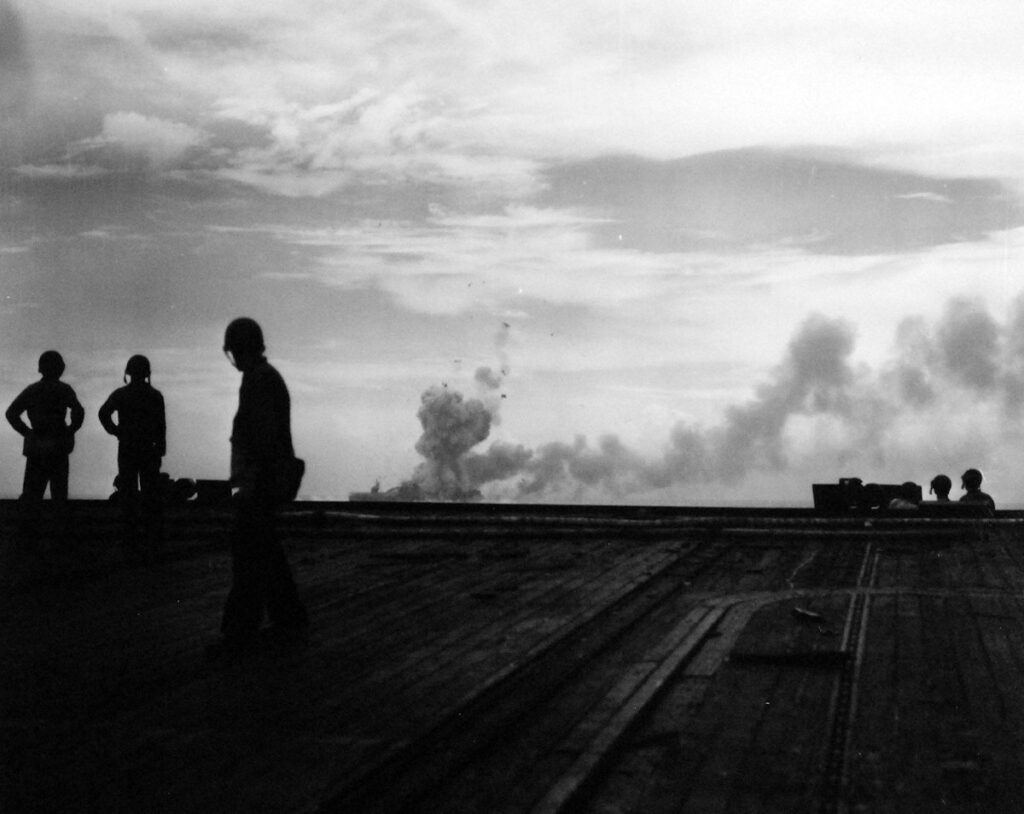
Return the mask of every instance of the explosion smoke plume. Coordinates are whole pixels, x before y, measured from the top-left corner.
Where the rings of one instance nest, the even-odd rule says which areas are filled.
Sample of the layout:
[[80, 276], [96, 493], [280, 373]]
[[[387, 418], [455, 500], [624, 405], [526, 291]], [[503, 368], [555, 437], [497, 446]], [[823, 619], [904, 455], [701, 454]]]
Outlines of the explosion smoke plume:
[[491, 413], [479, 399], [464, 400], [463, 395], [443, 387], [432, 387], [422, 394], [418, 415], [424, 431], [416, 444], [416, 450], [426, 459], [419, 465], [411, 480], [425, 496], [445, 500], [466, 499], [474, 495], [472, 488], [468, 486], [462, 460], [472, 447], [486, 439], [491, 429]]
[[[613, 434], [600, 437], [595, 446], [579, 435], [571, 443], [553, 442], [534, 448], [498, 441], [482, 452], [471, 451], [488, 437], [498, 406], [485, 397], [501, 388], [503, 378], [488, 368], [477, 370], [476, 381], [486, 399], [467, 399], [446, 388], [431, 388], [423, 394], [419, 415], [424, 431], [416, 448], [426, 458], [403, 488], [407, 493], [414, 483], [419, 495], [429, 499], [468, 499], [486, 494], [491, 499], [542, 501], [622, 498], [630, 495], [698, 483], [735, 483], [756, 472], [785, 472], [792, 453], [788, 432], [803, 419], [825, 421], [835, 467], [846, 461], [884, 461], [900, 441], [894, 427], [933, 407], [942, 394], [960, 393], [970, 400], [995, 401], [1006, 416], [1018, 416], [1024, 406], [1024, 296], [1016, 302], [1010, 322], [1002, 327], [976, 301], [952, 300], [933, 331], [919, 318], [906, 319], [898, 328], [895, 359], [878, 373], [849, 364], [854, 347], [854, 328], [844, 321], [811, 315], [789, 343], [785, 357], [749, 402], [727, 408], [722, 424], [708, 429], [680, 422], [672, 428], [662, 453], [653, 459], [636, 453]], [[969, 456], [983, 454], [985, 443], [976, 438], [963, 448]]]

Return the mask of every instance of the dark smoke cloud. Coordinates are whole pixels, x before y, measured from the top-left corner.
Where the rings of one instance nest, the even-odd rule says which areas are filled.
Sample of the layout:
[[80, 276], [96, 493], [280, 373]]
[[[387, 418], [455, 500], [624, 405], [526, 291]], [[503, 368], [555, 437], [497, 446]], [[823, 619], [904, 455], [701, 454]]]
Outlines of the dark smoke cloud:
[[775, 381], [758, 389], [758, 398], [746, 405], [727, 409], [725, 427], [715, 445], [715, 474], [720, 479], [733, 482], [746, 474], [751, 458], [763, 460], [770, 468], [777, 469], [785, 467], [785, 455], [782, 444], [782, 434], [789, 416], [799, 412], [816, 413], [833, 411], [842, 414], [848, 412], [850, 404], [846, 389], [854, 377], [846, 361], [853, 348], [853, 330], [844, 323], [815, 316], [807, 320], [789, 346], [787, 357], [776, 373]]
[[[553, 442], [534, 448], [497, 441], [484, 451], [470, 451], [487, 438], [492, 422], [490, 408], [480, 399], [463, 400], [460, 394], [439, 387], [424, 392], [419, 416], [425, 430], [416, 447], [426, 460], [400, 491], [429, 499], [464, 499], [482, 496], [523, 501], [613, 499], [660, 489], [710, 483], [733, 484], [755, 473], [785, 472], [792, 453], [788, 432], [799, 417], [826, 417], [837, 428], [840, 448], [832, 450], [834, 464], [852, 461], [884, 463], [887, 449], [900, 439], [893, 437], [895, 423], [935, 406], [943, 394], [965, 393], [970, 397], [999, 399], [1006, 410], [1020, 411], [1024, 403], [1024, 295], [1015, 304], [1008, 324], [1002, 327], [979, 303], [961, 299], [951, 301], [933, 329], [921, 318], [906, 319], [897, 330], [895, 360], [878, 374], [850, 366], [855, 331], [847, 322], [813, 315], [800, 326], [780, 363], [749, 402], [728, 407], [719, 426], [708, 428], [681, 423], [672, 428], [661, 455], [651, 458], [640, 455], [614, 435], [601, 436], [594, 445], [581, 435], [570, 442]], [[477, 384], [491, 390], [501, 385], [501, 377], [487, 367], [477, 371]], [[964, 447], [965, 454], [974, 454], [981, 448], [973, 442]]]
[[482, 367], [477, 369], [474, 376], [474, 380], [485, 389], [490, 390], [494, 390], [500, 388], [502, 383], [502, 376], [494, 371], [489, 367]]
[[949, 303], [943, 320], [938, 329], [938, 341], [942, 360], [950, 374], [968, 386], [985, 391], [993, 389], [997, 385], [1000, 330], [998, 325], [979, 303], [958, 299]]
[[902, 401], [917, 407], [923, 407], [932, 403], [936, 397], [936, 391], [931, 380], [930, 370], [934, 369], [938, 359], [924, 319], [917, 317], [904, 319], [897, 329], [896, 344], [898, 351], [898, 357], [890, 372], [886, 374], [895, 388], [896, 394]]
[[488, 483], [506, 480], [522, 472], [529, 462], [533, 453], [525, 447], [502, 442], [494, 442], [485, 454], [471, 453], [462, 461], [463, 473], [468, 484], [484, 485]]
[[498, 371], [484, 365], [475, 371], [474, 378], [480, 397], [466, 400], [461, 394], [444, 386], [428, 388], [422, 395], [418, 415], [423, 431], [415, 446], [424, 459], [410, 479], [392, 491], [395, 496], [402, 499], [469, 500], [480, 497], [478, 485], [506, 479], [513, 476], [523, 468], [530, 456], [527, 451], [511, 445], [493, 444], [486, 455], [470, 454], [470, 450], [488, 437], [491, 427], [500, 423], [501, 390], [509, 369], [506, 351], [511, 326], [504, 321], [494, 338], [495, 346], [501, 365]]
[[504, 379], [504, 375], [493, 370], [489, 367], [480, 367], [475, 371], [474, 378], [477, 387], [479, 399], [484, 403], [491, 415], [492, 425], [496, 426], [501, 423], [501, 402], [505, 395], [501, 391]]
[[[760, 388], [755, 401], [728, 409], [724, 426], [708, 433], [680, 425], [673, 429], [667, 450], [660, 460], [650, 461], [633, 451], [614, 435], [602, 436], [594, 447], [581, 435], [571, 443], [553, 442], [532, 450], [523, 446], [497, 442], [484, 452], [467, 454], [472, 446], [485, 439], [490, 427], [487, 408], [482, 400], [463, 401], [461, 394], [434, 387], [423, 394], [419, 415], [424, 431], [416, 447], [426, 460], [401, 490], [406, 496], [417, 489], [424, 497], [446, 499], [477, 495], [487, 485], [515, 479], [511, 495], [518, 499], [539, 499], [554, 494], [577, 497], [591, 491], [622, 497], [638, 490], [660, 488], [696, 480], [737, 481], [752, 467], [782, 468], [785, 464], [783, 429], [792, 414], [850, 410], [851, 400], [846, 390], [854, 378], [846, 360], [853, 348], [853, 330], [843, 322], [811, 317], [790, 344], [786, 359], [777, 369], [774, 381]], [[500, 378], [488, 368], [478, 369], [474, 380], [491, 389], [500, 386]]]
[[980, 302], [964, 298], [951, 299], [933, 330], [919, 317], [905, 319], [897, 331], [897, 360], [888, 373], [895, 382], [902, 401], [913, 408], [934, 403], [941, 389], [952, 384], [974, 393], [981, 398], [998, 397], [1009, 415], [1017, 415], [1024, 407], [1024, 294], [1012, 304], [1010, 316], [1005, 326], [1001, 326]]
[[600, 437], [597, 448], [591, 448], [584, 437], [578, 436], [572, 444], [556, 442], [544, 445], [530, 458], [521, 475], [517, 498], [543, 497], [552, 492], [578, 497], [589, 491], [600, 491], [619, 498], [642, 486], [648, 464], [642, 457], [630, 450], [613, 434]]
[[511, 326], [507, 322], [503, 322], [494, 338], [494, 346], [500, 362], [499, 369], [494, 369], [489, 366], [482, 366], [475, 371], [474, 378], [479, 397], [490, 411], [493, 425], [498, 426], [501, 422], [501, 404], [506, 395], [502, 390], [504, 382], [510, 371], [506, 349], [509, 339]]
[[433, 387], [422, 393], [418, 415], [424, 431], [414, 447], [425, 459], [405, 488], [418, 490], [423, 496], [445, 500], [465, 499], [472, 496], [472, 489], [468, 487], [462, 459], [473, 447], [487, 438], [491, 427], [491, 413], [479, 399], [464, 400], [463, 395], [444, 387]]

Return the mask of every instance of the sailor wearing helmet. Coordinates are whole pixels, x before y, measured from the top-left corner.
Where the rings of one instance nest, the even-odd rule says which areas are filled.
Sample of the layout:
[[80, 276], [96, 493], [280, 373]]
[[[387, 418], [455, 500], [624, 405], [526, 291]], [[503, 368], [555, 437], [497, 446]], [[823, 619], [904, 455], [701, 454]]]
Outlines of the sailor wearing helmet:
[[[141, 540], [147, 540], [151, 546], [159, 543], [162, 510], [160, 490], [161, 459], [166, 454], [166, 422], [163, 395], [151, 385], [151, 364], [144, 355], [133, 355], [127, 362], [123, 379], [125, 384], [113, 392], [99, 410], [99, 419], [105, 430], [118, 439], [118, 467], [117, 486], [126, 525], [126, 544], [137, 550]], [[146, 555], [148, 549], [134, 552]]]
[[[74, 447], [74, 435], [83, 424], [84, 410], [71, 386], [59, 380], [65, 371], [65, 363], [60, 353], [54, 350], [47, 350], [39, 357], [38, 366], [41, 379], [25, 388], [8, 407], [5, 415], [11, 426], [24, 437], [23, 451], [26, 461], [22, 497], [23, 504], [34, 515], [49, 485], [51, 500], [58, 504], [65, 504], [68, 494], [69, 456]], [[29, 424], [22, 419], [22, 414], [27, 414]]]

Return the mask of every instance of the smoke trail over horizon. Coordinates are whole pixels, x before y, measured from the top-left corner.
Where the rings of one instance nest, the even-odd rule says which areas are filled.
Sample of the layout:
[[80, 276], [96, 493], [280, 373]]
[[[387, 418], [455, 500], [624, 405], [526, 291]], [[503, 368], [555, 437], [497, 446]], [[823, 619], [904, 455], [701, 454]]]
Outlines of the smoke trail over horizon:
[[430, 388], [423, 394], [419, 414], [424, 430], [416, 448], [426, 458], [403, 488], [404, 496], [430, 499], [557, 500], [618, 499], [641, 493], [708, 483], [731, 485], [757, 473], [787, 472], [795, 460], [806, 469], [809, 461], [834, 473], [844, 466], [884, 466], [949, 449], [976, 462], [989, 453], [991, 433], [982, 425], [989, 420], [995, 433], [1024, 409], [1024, 294], [1015, 301], [1007, 325], [1000, 325], [978, 301], [953, 299], [933, 326], [918, 316], [905, 319], [896, 330], [894, 356], [877, 370], [851, 365], [856, 329], [846, 321], [813, 314], [798, 327], [781, 361], [749, 401], [726, 408], [721, 422], [711, 428], [681, 422], [672, 427], [659, 455], [644, 457], [611, 433], [592, 443], [583, 435], [535, 447], [496, 441], [483, 451], [472, 451], [488, 437], [500, 404], [486, 398], [501, 388], [507, 363], [500, 376], [488, 367], [477, 370], [475, 380], [482, 398], [466, 399], [448, 388]]

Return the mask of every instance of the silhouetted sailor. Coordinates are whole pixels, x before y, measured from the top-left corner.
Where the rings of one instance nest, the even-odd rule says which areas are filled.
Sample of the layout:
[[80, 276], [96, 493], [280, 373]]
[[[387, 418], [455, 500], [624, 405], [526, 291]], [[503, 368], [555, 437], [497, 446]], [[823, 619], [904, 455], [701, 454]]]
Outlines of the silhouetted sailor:
[[276, 636], [291, 638], [303, 636], [308, 626], [308, 616], [299, 596], [275, 528], [275, 509], [282, 498], [280, 481], [295, 459], [290, 428], [290, 397], [283, 378], [264, 356], [265, 348], [261, 327], [251, 318], [238, 318], [226, 327], [223, 351], [242, 374], [238, 409], [233, 421], [231, 441], [231, 482], [234, 489], [235, 521], [232, 536], [232, 585], [223, 611], [222, 640], [208, 651], [208, 657], [245, 652], [255, 646], [265, 612]]
[[144, 539], [149, 545], [136, 553], [145, 556], [151, 547], [159, 544], [161, 535], [162, 500], [160, 478], [161, 459], [166, 453], [166, 422], [163, 395], [150, 384], [151, 366], [146, 356], [134, 355], [128, 361], [124, 375], [125, 385], [114, 391], [99, 409], [99, 419], [105, 430], [118, 439], [118, 475], [115, 481], [126, 527], [126, 544], [137, 550]]
[[962, 487], [966, 493], [960, 497], [960, 502], [986, 505], [993, 513], [995, 510], [995, 506], [993, 498], [989, 495], [981, 490], [981, 485], [983, 481], [982, 473], [978, 470], [973, 468], [965, 471], [962, 476]]
[[918, 498], [919, 488], [917, 484], [913, 482], [904, 482], [899, 488], [899, 492], [897, 496], [891, 499], [888, 504], [889, 510], [915, 510], [919, 508], [919, 503]]
[[937, 502], [950, 502], [949, 494], [952, 487], [952, 482], [950, 478], [942, 473], [934, 477], [930, 484], [930, 493], [934, 494]]
[[[24, 437], [23, 450], [26, 461], [21, 499], [32, 520], [49, 485], [51, 501], [63, 505], [68, 497], [69, 457], [74, 448], [75, 434], [84, 422], [84, 410], [71, 386], [59, 380], [66, 368], [62, 357], [56, 350], [47, 350], [39, 357], [38, 368], [41, 379], [25, 388], [8, 407], [5, 414], [8, 421], [15, 430]], [[22, 414], [27, 414], [28, 424], [22, 419]]]

